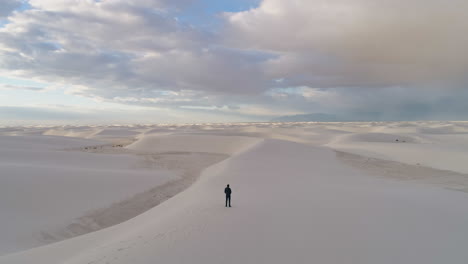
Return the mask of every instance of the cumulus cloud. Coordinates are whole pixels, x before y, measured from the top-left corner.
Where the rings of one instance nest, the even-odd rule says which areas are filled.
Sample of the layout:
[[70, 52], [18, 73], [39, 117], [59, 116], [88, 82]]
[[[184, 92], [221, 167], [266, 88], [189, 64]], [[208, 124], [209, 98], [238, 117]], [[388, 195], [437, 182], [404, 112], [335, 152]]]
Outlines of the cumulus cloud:
[[249, 10], [221, 15], [223, 24], [211, 31], [177, 18], [182, 9], [194, 7], [196, 0], [115, 0], [87, 1], [65, 0], [29, 0], [30, 9], [11, 13], [15, 7], [2, 6], [0, 14], [9, 14], [8, 23], [0, 28], [0, 73], [12, 77], [30, 78], [54, 85], [68, 87], [68, 93], [121, 104], [165, 107], [204, 114], [212, 112], [266, 120], [275, 115], [321, 112], [336, 114], [344, 112], [357, 117], [366, 115], [370, 119], [467, 118], [465, 102], [468, 98], [467, 85], [468, 53], [464, 52], [468, 44], [468, 18], [465, 14], [468, 9], [468, 2], [461, 0], [446, 1], [436, 0], [389, 1], [385, 0], [264, 0]]
[[201, 31], [189, 25], [178, 22], [174, 17], [174, 6], [183, 5], [189, 1], [155, 1], [148, 0], [126, 1], [116, 1], [30, 0], [31, 9], [10, 16], [10, 23], [0, 29], [0, 68], [21, 77], [34, 77], [47, 82], [68, 84], [86, 87], [87, 93], [107, 99], [121, 97], [151, 97], [165, 90], [178, 91], [209, 91], [213, 93], [250, 93], [263, 89], [265, 84], [259, 64], [266, 59], [263, 55], [229, 48], [216, 45], [216, 37], [212, 33]]

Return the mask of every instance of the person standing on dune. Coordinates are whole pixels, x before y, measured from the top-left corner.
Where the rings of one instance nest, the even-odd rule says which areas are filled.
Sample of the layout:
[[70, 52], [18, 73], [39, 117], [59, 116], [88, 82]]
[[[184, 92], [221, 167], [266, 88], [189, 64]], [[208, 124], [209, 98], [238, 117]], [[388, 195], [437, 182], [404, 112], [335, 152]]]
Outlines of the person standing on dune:
[[226, 196], [226, 200], [225, 207], [228, 207], [228, 201], [229, 203], [229, 207], [231, 207], [231, 195], [232, 191], [229, 185], [230, 184], [228, 184], [224, 191], [224, 192]]

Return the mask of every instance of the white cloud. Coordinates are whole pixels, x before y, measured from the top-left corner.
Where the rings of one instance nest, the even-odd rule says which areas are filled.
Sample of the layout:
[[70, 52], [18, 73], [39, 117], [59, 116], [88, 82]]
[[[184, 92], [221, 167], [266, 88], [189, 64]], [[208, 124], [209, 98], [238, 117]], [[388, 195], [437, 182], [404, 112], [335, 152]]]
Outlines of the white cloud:
[[[225, 13], [223, 23], [210, 32], [175, 18], [180, 10], [190, 7], [191, 0], [117, 0], [87, 1], [65, 0], [30, 0], [31, 10], [12, 12], [15, 7], [1, 6], [0, 14], [8, 14], [8, 23], [0, 27], [0, 73], [5, 76], [31, 79], [51, 87], [65, 87], [67, 95], [87, 97], [99, 102], [136, 106], [159, 107], [183, 116], [215, 116], [262, 120], [278, 115], [320, 112], [335, 113], [345, 112], [358, 116], [364, 113], [401, 118], [415, 114], [427, 116], [468, 116], [465, 102], [468, 98], [467, 85], [468, 53], [464, 51], [468, 45], [468, 37], [465, 33], [468, 26], [468, 2], [460, 0], [447, 1], [437, 0], [388, 1], [384, 0], [262, 0], [259, 6], [243, 12]], [[32, 87], [7, 84], [2, 89], [27, 89]]]
[[180, 23], [173, 19], [171, 12], [174, 1], [151, 1], [147, 0], [129, 1], [79, 1], [31, 0], [32, 9], [17, 13], [10, 17], [10, 23], [0, 29], [0, 69], [18, 77], [33, 77], [47, 82], [86, 87], [89, 94], [105, 98], [124, 97], [151, 97], [153, 92], [166, 90], [179, 91], [183, 90], [206, 91], [217, 93], [251, 93], [265, 88], [262, 71], [258, 66], [265, 58], [216, 45], [216, 38], [211, 34]]
[[38, 91], [42, 91], [46, 89], [47, 88], [42, 87], [28, 86], [18, 85], [4, 84], [0, 84], [0, 90], [4, 89], [7, 90], [23, 90]]

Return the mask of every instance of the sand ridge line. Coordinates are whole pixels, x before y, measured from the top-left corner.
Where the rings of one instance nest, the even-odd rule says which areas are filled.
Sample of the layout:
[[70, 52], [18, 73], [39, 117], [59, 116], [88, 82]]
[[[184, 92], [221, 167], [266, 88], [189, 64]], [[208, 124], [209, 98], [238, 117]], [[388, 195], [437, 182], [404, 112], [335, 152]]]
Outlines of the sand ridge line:
[[59, 241], [92, 232], [118, 224], [130, 219], [158, 205], [186, 189], [196, 181], [204, 169], [223, 160], [227, 159], [230, 155], [213, 153], [175, 152], [168, 153], [146, 154], [136, 154], [142, 158], [137, 168], [177, 170], [180, 173], [178, 178], [136, 194], [129, 198], [115, 203], [105, 208], [99, 208], [75, 219], [72, 223], [68, 224], [64, 227], [54, 230], [44, 231], [40, 232], [40, 240], [45, 243], [50, 243]]
[[373, 158], [338, 150], [334, 150], [338, 159], [346, 164], [365, 172], [369, 175], [383, 177], [405, 181], [409, 181], [426, 184], [430, 184], [452, 190], [460, 191], [468, 193], [468, 174], [464, 174], [448, 170], [443, 170], [422, 166], [419, 164], [407, 164], [395, 161]]
[[93, 145], [85, 146], [77, 148], [72, 148], [62, 149], [65, 151], [78, 151], [91, 153], [112, 154], [132, 153], [136, 153], [135, 152], [128, 149], [125, 147], [137, 141], [137, 139], [129, 139], [127, 140], [122, 140], [106, 143], [105, 144]]

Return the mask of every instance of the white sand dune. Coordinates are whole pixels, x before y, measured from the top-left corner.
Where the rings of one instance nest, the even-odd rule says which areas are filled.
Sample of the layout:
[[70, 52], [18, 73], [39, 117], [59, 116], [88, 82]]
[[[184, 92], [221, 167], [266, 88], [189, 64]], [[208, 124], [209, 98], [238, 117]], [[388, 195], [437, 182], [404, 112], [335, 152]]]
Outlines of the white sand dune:
[[411, 164], [417, 164], [443, 170], [449, 170], [462, 173], [468, 173], [468, 165], [466, 161], [468, 160], [468, 135], [434, 135], [394, 134], [372, 133], [364, 133], [341, 136], [326, 145], [336, 149], [361, 155]]
[[[317, 148], [276, 140], [268, 140], [253, 148], [207, 170], [199, 181], [186, 191], [136, 218], [110, 228], [47, 246], [0, 258], [0, 263], [239, 263], [463, 263], [468, 257], [466, 246], [468, 242], [468, 211], [467, 194], [367, 177], [337, 161], [333, 152], [324, 148]], [[223, 208], [222, 189], [227, 182], [233, 186], [233, 208]]]
[[259, 140], [258, 138], [234, 136], [223, 136], [225, 135], [217, 136], [201, 135], [179, 134], [174, 134], [170, 135], [147, 135], [126, 147], [128, 149], [141, 152], [177, 152], [181, 151], [186, 152], [205, 152], [212, 153], [233, 154], [243, 150]]
[[98, 141], [59, 137], [37, 136], [26, 136], [10, 137], [0, 136], [0, 172], [0, 224], [0, 254], [30, 248], [44, 243], [44, 232], [69, 223], [75, 218], [80, 216], [91, 210], [99, 208], [127, 198], [134, 194], [164, 183], [174, 178], [175, 174], [167, 170], [149, 170], [141, 167], [142, 161], [137, 157], [126, 155], [102, 155], [90, 153], [64, 151], [63, 149], [90, 145], [94, 145]]
[[385, 143], [419, 143], [420, 141], [419, 139], [414, 137], [403, 135], [383, 133], [355, 133], [357, 134], [346, 135], [342, 137], [340, 137], [340, 141], [355, 142], [364, 142]]
[[71, 137], [89, 139], [93, 139], [110, 142], [118, 142], [119, 139], [128, 139], [137, 136], [142, 133], [139, 128], [127, 127], [61, 127], [57, 128], [46, 129], [41, 133], [44, 135], [56, 136]]
[[[114, 150], [110, 147], [92, 153], [60, 150], [81, 148], [87, 142], [97, 145], [96, 141], [46, 136], [0, 137], [7, 148], [2, 149], [0, 166], [18, 165], [17, 169], [0, 178], [0, 210], [27, 213], [30, 219], [42, 214], [34, 208], [47, 208], [47, 204], [29, 201], [38, 196], [38, 187], [28, 187], [29, 198], [18, 194], [25, 182], [42, 183], [26, 175], [31, 175], [29, 165], [37, 172], [41, 166], [58, 169], [56, 174], [50, 169], [39, 178], [52, 177], [44, 191], [82, 180], [81, 193], [89, 193], [84, 188], [96, 185], [96, 193], [107, 193], [104, 184], [115, 180], [107, 175], [100, 184], [96, 173], [121, 171], [135, 173], [143, 169], [161, 169], [153, 161], [170, 159], [165, 166], [169, 178], [179, 175], [174, 173], [191, 162], [195, 164], [205, 162], [205, 158], [187, 159], [194, 154], [227, 155], [231, 157], [204, 170], [200, 179], [187, 189], [155, 207], [125, 222], [94, 232], [55, 243], [0, 257], [1, 264], [58, 263], [76, 264], [103, 263], [121, 264], [126, 263], [358, 263], [406, 263], [419, 264], [442, 263], [465, 263], [468, 258], [468, 183], [466, 159], [468, 152], [467, 124], [462, 122], [421, 122], [361, 123], [294, 123], [162, 125], [158, 126], [92, 127], [98, 130], [113, 130], [107, 135], [137, 140], [124, 148]], [[54, 193], [54, 197], [66, 197], [59, 203], [50, 198], [55, 207], [75, 212], [80, 211], [78, 204], [89, 201], [87, 197], [69, 196], [63, 191]], [[232, 208], [224, 208], [223, 188], [229, 183], [233, 187]], [[93, 177], [86, 177], [61, 170], [87, 166], [91, 167]], [[63, 214], [47, 212], [44, 216], [44, 223], [63, 221]], [[158, 186], [158, 182], [150, 183], [143, 177], [131, 179], [137, 185]], [[144, 203], [148, 197], [144, 195], [129, 202], [130, 209]], [[11, 237], [26, 232], [10, 219], [10, 223], [15, 229]], [[3, 133], [28, 134], [30, 129], [11, 129]], [[28, 153], [28, 143], [38, 153], [51, 159]], [[333, 148], [361, 155], [336, 154]], [[76, 164], [72, 163], [59, 153], [69, 153]], [[18, 184], [6, 189], [6, 179]], [[111, 215], [129, 208], [115, 207]], [[134, 158], [138, 166], [126, 167]], [[118, 197], [107, 196], [109, 200], [118, 201]], [[1, 239], [5, 246], [11, 240]], [[142, 157], [147, 160], [143, 163], [137, 161]], [[115, 188], [121, 188], [118, 178]]]
[[53, 128], [47, 130], [43, 132], [43, 135], [56, 136], [72, 137], [81, 138], [91, 138], [102, 131], [101, 129], [91, 128], [75, 128], [71, 129], [59, 128]]

